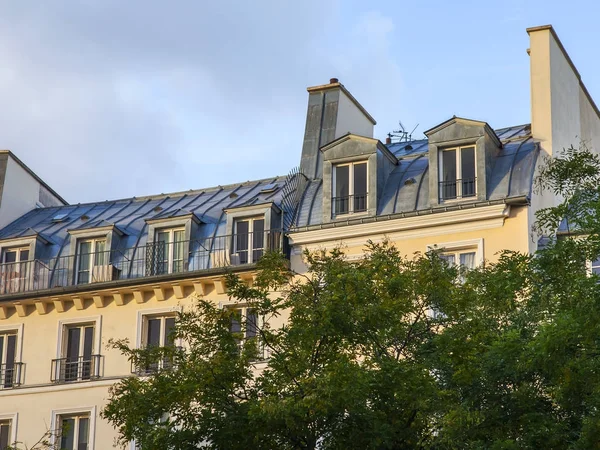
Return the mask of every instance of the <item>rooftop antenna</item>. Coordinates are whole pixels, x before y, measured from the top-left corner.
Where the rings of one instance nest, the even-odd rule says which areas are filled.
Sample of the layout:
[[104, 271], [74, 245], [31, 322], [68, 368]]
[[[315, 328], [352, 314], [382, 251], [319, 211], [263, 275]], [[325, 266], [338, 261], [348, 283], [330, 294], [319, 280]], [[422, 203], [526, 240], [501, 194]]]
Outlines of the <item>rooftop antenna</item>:
[[413, 139], [413, 134], [419, 125], [418, 123], [409, 134], [406, 129], [400, 120], [399, 122], [399, 130], [394, 130], [388, 134], [388, 139], [392, 144], [392, 142], [396, 143], [411, 142]]

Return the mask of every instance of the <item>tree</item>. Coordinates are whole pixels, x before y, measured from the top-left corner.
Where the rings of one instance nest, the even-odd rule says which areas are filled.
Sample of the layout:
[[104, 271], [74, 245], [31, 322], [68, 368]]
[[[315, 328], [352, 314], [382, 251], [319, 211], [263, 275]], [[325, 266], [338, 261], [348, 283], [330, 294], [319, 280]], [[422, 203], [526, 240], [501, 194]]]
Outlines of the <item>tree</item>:
[[[135, 439], [143, 449], [192, 449], [202, 445], [216, 449], [278, 448], [285, 449], [398, 449], [407, 448], [455, 449], [597, 448], [600, 437], [600, 290], [597, 277], [588, 274], [586, 261], [596, 259], [600, 253], [600, 159], [586, 148], [567, 150], [562, 158], [547, 161], [537, 185], [564, 198], [562, 204], [539, 212], [538, 228], [549, 237], [549, 244], [534, 256], [504, 251], [497, 262], [469, 271], [448, 265], [436, 250], [406, 258], [390, 243], [368, 243], [363, 260], [347, 261], [340, 249], [305, 254], [309, 274], [293, 274], [280, 254], [268, 254], [260, 260], [258, 277], [251, 287], [232, 274], [226, 278], [231, 299], [254, 310], [265, 321], [243, 321], [240, 334], [228, 331], [237, 313], [199, 298], [193, 308], [180, 313], [174, 333], [185, 346], [136, 350], [123, 341], [112, 343], [141, 368], [161, 359], [173, 362], [146, 378], [130, 377], [114, 385], [103, 415], [118, 428], [122, 443]], [[559, 236], [566, 223], [579, 234], [575, 239]], [[279, 320], [284, 326], [269, 326]]]

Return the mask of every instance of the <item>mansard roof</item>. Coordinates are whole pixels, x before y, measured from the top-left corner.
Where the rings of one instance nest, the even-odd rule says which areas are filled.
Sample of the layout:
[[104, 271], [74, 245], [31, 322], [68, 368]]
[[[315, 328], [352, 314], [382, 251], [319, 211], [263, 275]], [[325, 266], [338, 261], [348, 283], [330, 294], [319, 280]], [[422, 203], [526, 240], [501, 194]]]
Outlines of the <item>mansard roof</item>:
[[[69, 231], [80, 229], [92, 230], [111, 226], [120, 231], [122, 245], [126, 247], [142, 246], [146, 244], [149, 224], [159, 220], [190, 217], [198, 224], [195, 239], [226, 235], [228, 209], [271, 203], [283, 210], [284, 214], [294, 215], [293, 230], [322, 224], [323, 219], [322, 208], [322, 178], [298, 184], [303, 187], [302, 192], [297, 194], [285, 184], [291, 183], [291, 177], [278, 176], [273, 178], [236, 184], [169, 194], [36, 209], [29, 212], [0, 231], [0, 240], [39, 235], [49, 242], [51, 257], [67, 254], [70, 243]], [[428, 210], [432, 208], [429, 202], [428, 139], [389, 144], [387, 150], [399, 160], [387, 180], [377, 206], [377, 216], [385, 217]], [[487, 200], [491, 201], [530, 196], [534, 171], [539, 149], [531, 136], [531, 128], [528, 124], [495, 130], [496, 134], [502, 143], [502, 148], [493, 163], [491, 180], [488, 184]], [[285, 201], [297, 195], [299, 199], [297, 212], [288, 209], [295, 201]]]
[[[414, 141], [388, 144], [387, 148], [399, 161], [387, 179], [377, 206], [377, 216], [390, 216], [429, 210], [433, 207], [429, 200], [429, 157], [428, 138]], [[491, 178], [487, 184], [487, 201], [493, 201], [521, 197], [530, 197], [534, 171], [539, 151], [537, 143], [532, 139], [530, 123], [494, 130], [502, 146], [492, 163]], [[302, 228], [321, 225], [323, 219], [322, 206], [323, 179], [310, 180], [304, 194], [294, 225], [298, 228]]]

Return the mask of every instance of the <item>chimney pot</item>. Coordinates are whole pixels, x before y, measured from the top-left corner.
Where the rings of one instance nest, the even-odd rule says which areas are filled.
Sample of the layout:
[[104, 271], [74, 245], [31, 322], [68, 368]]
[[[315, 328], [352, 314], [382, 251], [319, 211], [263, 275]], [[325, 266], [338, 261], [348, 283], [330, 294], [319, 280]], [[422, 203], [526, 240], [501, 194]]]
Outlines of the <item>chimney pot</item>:
[[390, 138], [389, 135], [386, 139], [386, 145], [390, 145], [392, 142], [391, 136]]
[[330, 80], [330, 84], [338, 83], [339, 82], [338, 78], [331, 78]]

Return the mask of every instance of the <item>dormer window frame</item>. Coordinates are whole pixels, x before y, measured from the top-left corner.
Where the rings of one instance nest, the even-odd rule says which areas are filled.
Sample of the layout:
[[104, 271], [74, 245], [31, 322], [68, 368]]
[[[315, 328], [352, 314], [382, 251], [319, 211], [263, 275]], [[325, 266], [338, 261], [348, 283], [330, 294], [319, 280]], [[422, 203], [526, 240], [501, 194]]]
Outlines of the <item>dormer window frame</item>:
[[[27, 237], [0, 241], [0, 295], [21, 292], [28, 289], [33, 281], [35, 269], [34, 264], [37, 244], [40, 239], [42, 243], [47, 243], [37, 235]], [[27, 259], [25, 262], [19, 258], [16, 262], [5, 262], [6, 253], [16, 250], [24, 250], [28, 251]]]
[[[369, 205], [368, 191], [369, 181], [369, 163], [368, 159], [359, 159], [355, 160], [340, 162], [332, 162], [332, 197], [331, 201], [332, 211], [332, 217], [363, 215], [367, 213]], [[338, 196], [338, 170], [344, 167], [348, 167], [348, 195], [344, 196]], [[356, 194], [356, 167], [365, 165], [364, 176], [364, 192]]]
[[[167, 264], [166, 271], [161, 270], [157, 264], [147, 268], [148, 275], [163, 275], [187, 272], [189, 267], [193, 236], [197, 236], [196, 227], [202, 223], [194, 214], [191, 213], [183, 216], [171, 217], [164, 217], [145, 220], [148, 225], [147, 238], [144, 251], [148, 252], [153, 250], [155, 245], [159, 240], [159, 234], [163, 232], [169, 232], [172, 237], [170, 248], [167, 249], [167, 259], [162, 262]], [[177, 245], [183, 260], [180, 270], [173, 270], [176, 268], [174, 263], [175, 245]], [[177, 240], [177, 244], [173, 242], [176, 233], [183, 233], [183, 241], [180, 234]]]
[[[269, 247], [268, 237], [271, 232], [281, 228], [281, 210], [274, 202], [269, 202], [256, 205], [243, 206], [223, 209], [227, 216], [226, 229], [226, 241], [224, 247], [226, 254], [223, 259], [232, 265], [245, 264], [255, 264]], [[241, 222], [248, 222], [248, 233], [253, 233], [244, 239], [240, 234], [238, 227]], [[262, 239], [255, 239], [254, 233], [255, 224], [263, 220], [261, 235], [262, 233]]]
[[[67, 256], [68, 260], [66, 264], [59, 262], [58, 269], [64, 268], [68, 270], [69, 281], [76, 285], [86, 285], [101, 282], [111, 281], [118, 277], [118, 272], [113, 265], [112, 255], [115, 245], [115, 241], [124, 233], [114, 225], [93, 228], [71, 229], [67, 231], [70, 236], [70, 240], [69, 251]], [[82, 280], [80, 273], [82, 267], [83, 257], [87, 257], [89, 262], [89, 266], [85, 271], [89, 271], [89, 277], [87, 282]], [[87, 253], [85, 256], [81, 254], [81, 243], [92, 242], [92, 251]], [[101, 259], [102, 264], [98, 264], [99, 259], [97, 257], [96, 242], [104, 242], [103, 249], [99, 252], [103, 255]]]
[[[440, 148], [438, 152], [438, 190], [439, 202], [443, 203], [461, 201], [472, 199], [476, 199], [478, 194], [477, 185], [477, 149], [476, 142], [464, 143], [460, 145], [454, 145]], [[451, 180], [444, 180], [444, 166], [445, 156], [452, 152], [455, 152], [454, 158], [454, 167], [455, 177]], [[474, 176], [465, 179], [463, 174], [464, 168], [463, 151], [472, 149], [472, 171]]]

